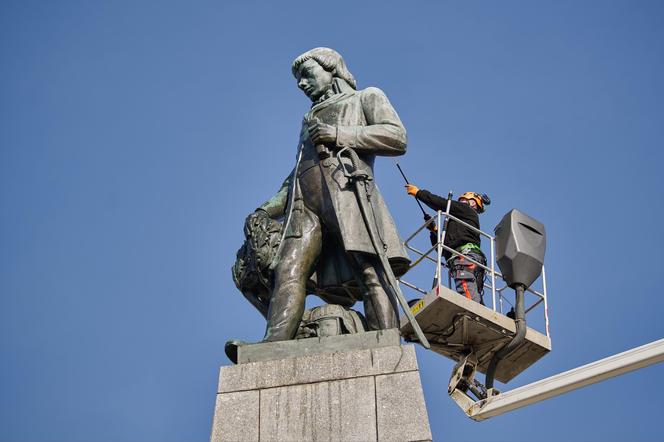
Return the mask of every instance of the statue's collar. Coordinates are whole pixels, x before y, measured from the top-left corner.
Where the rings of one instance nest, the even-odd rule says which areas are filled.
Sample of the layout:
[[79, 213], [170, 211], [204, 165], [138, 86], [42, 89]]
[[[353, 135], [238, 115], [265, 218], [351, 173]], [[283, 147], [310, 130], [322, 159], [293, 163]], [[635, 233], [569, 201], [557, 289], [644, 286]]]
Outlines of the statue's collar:
[[339, 78], [334, 78], [333, 84], [323, 97], [313, 104], [310, 112], [315, 112], [315, 111], [328, 106], [341, 100], [355, 93], [355, 90], [343, 80]]
[[312, 103], [312, 108], [317, 105], [321, 104], [329, 99], [335, 95], [339, 94], [337, 93], [333, 90], [335, 88], [329, 88], [316, 102]]

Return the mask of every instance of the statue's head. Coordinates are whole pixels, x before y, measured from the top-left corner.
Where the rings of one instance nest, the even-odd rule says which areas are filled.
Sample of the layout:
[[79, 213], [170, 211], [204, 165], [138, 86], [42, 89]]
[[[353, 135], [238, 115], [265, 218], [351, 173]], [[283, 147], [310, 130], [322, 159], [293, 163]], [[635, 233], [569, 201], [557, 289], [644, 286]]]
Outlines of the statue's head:
[[320, 47], [312, 49], [302, 54], [295, 59], [292, 64], [292, 71], [297, 81], [298, 87], [314, 102], [324, 95], [333, 86], [335, 78], [342, 80], [352, 88], [356, 90], [356, 83], [354, 78], [347, 68], [343, 59], [339, 53], [329, 48]]

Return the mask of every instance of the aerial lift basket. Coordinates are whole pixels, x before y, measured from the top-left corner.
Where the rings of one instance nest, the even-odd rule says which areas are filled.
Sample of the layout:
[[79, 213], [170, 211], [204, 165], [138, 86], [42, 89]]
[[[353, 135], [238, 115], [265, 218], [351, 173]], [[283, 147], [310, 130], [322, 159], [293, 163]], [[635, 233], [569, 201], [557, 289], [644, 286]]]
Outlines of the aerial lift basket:
[[[402, 279], [402, 284], [421, 293], [423, 297], [411, 305], [411, 310], [431, 345], [431, 350], [456, 361], [448, 386], [448, 394], [471, 419], [479, 421], [517, 409], [635, 370], [664, 361], [664, 339], [659, 340], [549, 377], [502, 393], [492, 387], [494, 377], [504, 383], [508, 382], [551, 350], [547, 312], [546, 277], [543, 265], [546, 238], [544, 225], [516, 210], [511, 210], [495, 228], [496, 238], [467, 225], [489, 239], [490, 255], [489, 267], [481, 265], [487, 272], [487, 285], [491, 292], [491, 308], [468, 299], [447, 287], [441, 285], [441, 250], [451, 250], [444, 247], [444, 228], [438, 235], [438, 243], [426, 252], [421, 252], [408, 243], [433, 220], [429, 220], [405, 241], [406, 247], [420, 256], [411, 267], [425, 260], [433, 261], [437, 266], [433, 290], [424, 290]], [[544, 333], [524, 325], [523, 317], [541, 303], [544, 308]], [[515, 289], [518, 301], [515, 314], [510, 317], [502, 314], [503, 291], [508, 288]], [[405, 318], [401, 318], [401, 333], [407, 340], [416, 341], [412, 328]], [[539, 299], [527, 309], [523, 303], [525, 292]], [[477, 371], [487, 373], [486, 387], [474, 378]], [[464, 223], [449, 215], [449, 203], [446, 212], [438, 212], [438, 226], [442, 217]], [[541, 293], [530, 287], [541, 275]], [[499, 289], [496, 284], [496, 276], [506, 283]], [[494, 262], [498, 263], [502, 273], [494, 271]], [[428, 255], [437, 249], [437, 259]]]
[[[438, 211], [438, 225], [446, 226], [444, 219], [454, 220], [476, 231], [489, 240], [490, 250], [488, 267], [469, 259], [486, 269], [485, 299], [490, 291], [492, 308], [480, 304], [441, 284], [442, 251], [459, 254], [443, 245], [445, 229], [438, 235], [438, 243], [427, 252], [423, 252], [412, 246], [409, 242], [434, 219], [430, 220], [404, 242], [406, 247], [420, 256], [415, 262], [413, 267], [426, 259], [437, 263], [434, 287], [426, 291], [401, 279], [403, 284], [423, 294], [422, 298], [411, 306], [411, 310], [431, 345], [432, 350], [457, 362], [450, 385], [450, 391], [455, 389], [455, 377], [473, 382], [475, 371], [486, 373], [491, 360], [497, 352], [511, 342], [517, 331], [515, 321], [502, 313], [502, 302], [505, 297], [504, 291], [521, 283], [536, 301], [524, 311], [529, 312], [539, 305], [544, 304], [545, 333], [526, 327], [525, 337], [515, 349], [501, 360], [495, 371], [495, 378], [506, 384], [552, 350], [548, 330], [546, 283], [542, 265], [545, 245], [544, 225], [516, 210], [510, 211], [496, 228], [496, 237], [481, 231], [450, 215], [448, 206], [447, 212]], [[400, 321], [401, 334], [407, 340], [416, 342], [413, 328], [403, 316]], [[542, 293], [528, 288], [542, 273]], [[497, 287], [497, 279], [504, 279], [507, 283], [502, 287]], [[497, 261], [505, 276], [496, 270], [493, 263]], [[499, 309], [496, 301], [498, 295]]]

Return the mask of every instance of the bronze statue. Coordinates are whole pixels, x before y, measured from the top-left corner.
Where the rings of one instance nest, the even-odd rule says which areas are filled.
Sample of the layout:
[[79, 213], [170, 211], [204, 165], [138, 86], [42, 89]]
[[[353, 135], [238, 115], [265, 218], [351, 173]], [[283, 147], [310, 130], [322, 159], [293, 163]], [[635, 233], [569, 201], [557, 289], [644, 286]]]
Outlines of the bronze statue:
[[[340, 54], [330, 48], [315, 48], [297, 57], [291, 66], [298, 86], [312, 101], [312, 108], [303, 118], [295, 167], [285, 180], [277, 194], [259, 207], [247, 220], [245, 234], [253, 226], [269, 226], [269, 220], [283, 219], [281, 238], [261, 240], [274, 257], [270, 267], [273, 272], [272, 291], [267, 295], [267, 284], [259, 284], [261, 295], [242, 292], [267, 318], [267, 326], [264, 341], [292, 340], [296, 335], [303, 315], [306, 294], [315, 293], [328, 303], [349, 307], [359, 300], [363, 301], [368, 328], [372, 330], [398, 327], [397, 306], [394, 294], [394, 277], [404, 274], [410, 262], [389, 211], [373, 178], [373, 167], [376, 156], [397, 156], [406, 153], [406, 131], [393, 107], [380, 89], [372, 87], [357, 91], [355, 81]], [[391, 271], [385, 272], [381, 263], [388, 263]], [[363, 189], [361, 199], [357, 189]]]

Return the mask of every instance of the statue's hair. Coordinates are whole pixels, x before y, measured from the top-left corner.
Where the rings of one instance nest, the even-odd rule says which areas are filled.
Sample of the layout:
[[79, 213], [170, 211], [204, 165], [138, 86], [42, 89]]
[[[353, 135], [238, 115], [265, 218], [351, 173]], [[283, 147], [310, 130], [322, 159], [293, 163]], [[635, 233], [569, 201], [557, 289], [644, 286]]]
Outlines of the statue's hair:
[[334, 77], [342, 78], [347, 83], [354, 89], [357, 89], [356, 81], [348, 69], [343, 59], [339, 53], [332, 49], [323, 47], [319, 47], [310, 50], [302, 54], [295, 59], [292, 64], [292, 69], [293, 75], [295, 75], [301, 64], [310, 59], [314, 60], [327, 71], [332, 73]]

